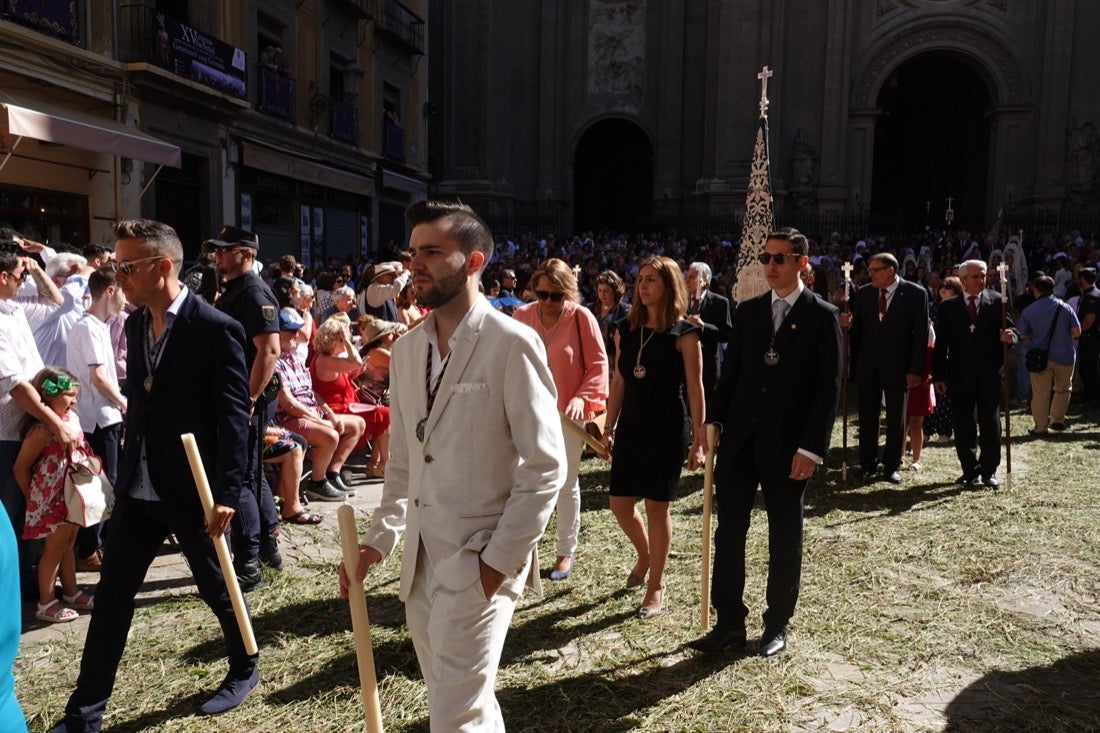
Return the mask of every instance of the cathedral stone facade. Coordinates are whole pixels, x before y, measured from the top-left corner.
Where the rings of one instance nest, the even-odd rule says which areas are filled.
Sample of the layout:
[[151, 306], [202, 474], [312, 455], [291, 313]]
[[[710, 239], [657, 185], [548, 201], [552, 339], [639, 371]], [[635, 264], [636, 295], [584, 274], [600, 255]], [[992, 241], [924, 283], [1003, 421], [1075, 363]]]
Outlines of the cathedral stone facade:
[[492, 220], [562, 232], [604, 227], [631, 230], [734, 215], [742, 207], [760, 106], [762, 66], [775, 71], [767, 86], [771, 172], [777, 216], [876, 216], [908, 229], [950, 218], [959, 226], [985, 229], [1000, 209], [1095, 212], [1100, 188], [1100, 98], [1099, 69], [1100, 3], [1069, 0], [432, 0], [430, 18], [430, 163], [436, 195], [461, 196]]

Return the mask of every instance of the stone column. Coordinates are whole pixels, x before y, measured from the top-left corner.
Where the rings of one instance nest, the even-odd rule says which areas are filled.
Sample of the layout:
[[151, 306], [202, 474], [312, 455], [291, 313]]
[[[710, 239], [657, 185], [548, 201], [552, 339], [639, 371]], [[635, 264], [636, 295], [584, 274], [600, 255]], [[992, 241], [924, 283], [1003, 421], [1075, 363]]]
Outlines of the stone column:
[[881, 110], [876, 108], [859, 110], [850, 110], [848, 117], [847, 174], [848, 190], [847, 211], [858, 212], [871, 202], [874, 158], [874, 142], [876, 122]]

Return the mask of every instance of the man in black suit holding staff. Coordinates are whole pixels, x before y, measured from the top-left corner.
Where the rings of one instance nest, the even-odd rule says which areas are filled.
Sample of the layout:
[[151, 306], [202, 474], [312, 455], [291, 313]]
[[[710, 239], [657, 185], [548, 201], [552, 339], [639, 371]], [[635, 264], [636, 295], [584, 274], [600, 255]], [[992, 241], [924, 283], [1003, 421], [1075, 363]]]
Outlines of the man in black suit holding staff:
[[1002, 329], [1002, 295], [985, 287], [987, 264], [981, 260], [969, 260], [960, 264], [959, 270], [964, 290], [963, 294], [942, 302], [937, 325], [937, 339], [933, 354], [933, 383], [938, 394], [950, 394], [954, 424], [956, 452], [963, 471], [955, 483], [968, 486], [980, 478], [983, 484], [992, 488], [1000, 486], [996, 474], [1001, 458], [1001, 432], [1000, 407], [1003, 385], [1004, 350], [1003, 343], [1012, 344], [1016, 339], [1010, 319], [1006, 319], [1006, 328]]
[[886, 438], [882, 459], [882, 475], [892, 484], [901, 484], [900, 470], [905, 439], [906, 410], [908, 390], [922, 383], [928, 343], [928, 296], [925, 288], [897, 277], [898, 262], [892, 254], [883, 252], [870, 256], [867, 269], [871, 281], [857, 291], [850, 314], [841, 315], [841, 326], [850, 330], [851, 352], [858, 394], [859, 438], [859, 456], [862, 479], [875, 477], [878, 461], [878, 442], [881, 407], [885, 400]]
[[840, 386], [841, 340], [837, 308], [806, 289], [798, 275], [807, 263], [808, 243], [804, 234], [789, 228], [770, 233], [760, 258], [770, 290], [738, 306], [712, 414], [723, 430], [716, 464], [716, 496], [718, 511], [711, 600], [717, 613], [717, 624], [708, 634], [689, 645], [708, 654], [745, 645], [748, 609], [743, 600], [745, 580], [745, 543], [757, 487], [762, 489], [768, 514], [770, 555], [764, 631], [757, 650], [765, 658], [785, 650], [788, 620], [793, 615], [799, 591], [802, 555], [803, 501], [806, 483], [826, 455], [837, 410]]
[[[226, 641], [230, 670], [217, 691], [198, 708], [201, 714], [218, 714], [238, 706], [258, 683], [258, 655], [247, 654], [212, 539], [225, 533], [246, 485], [249, 391], [244, 355], [244, 332], [238, 323], [213, 309], [178, 281], [184, 253], [176, 232], [164, 223], [138, 219], [117, 224], [116, 279], [129, 301], [142, 307], [127, 320], [127, 374], [131, 386], [126, 423], [127, 438], [115, 488], [116, 502], [104, 551], [103, 565], [76, 686], [65, 708], [66, 715], [49, 733], [93, 733], [98, 732], [132, 622], [135, 596], [168, 533], [174, 534], [195, 578], [199, 594], [215, 614]], [[206, 520], [180, 436], [192, 432], [204, 459], [215, 503], [210, 521]]]

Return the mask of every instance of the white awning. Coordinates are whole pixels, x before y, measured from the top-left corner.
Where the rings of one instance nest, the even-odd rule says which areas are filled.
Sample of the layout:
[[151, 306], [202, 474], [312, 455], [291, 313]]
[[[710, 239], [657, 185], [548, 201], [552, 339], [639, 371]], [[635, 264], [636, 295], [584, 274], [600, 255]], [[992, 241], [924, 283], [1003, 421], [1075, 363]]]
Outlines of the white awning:
[[130, 158], [151, 163], [179, 168], [181, 164], [181, 148], [109, 119], [62, 108], [36, 101], [23, 101], [5, 92], [0, 92], [0, 107], [5, 112], [0, 121], [5, 123], [10, 135], [17, 137], [26, 137], [95, 152]]

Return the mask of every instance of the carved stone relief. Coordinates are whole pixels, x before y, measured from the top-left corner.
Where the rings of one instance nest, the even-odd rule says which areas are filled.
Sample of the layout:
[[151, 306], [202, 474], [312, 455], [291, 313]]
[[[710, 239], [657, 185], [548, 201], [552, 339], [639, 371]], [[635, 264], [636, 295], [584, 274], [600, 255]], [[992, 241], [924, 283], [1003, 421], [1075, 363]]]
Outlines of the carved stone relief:
[[646, 18], [646, 0], [590, 0], [589, 10], [587, 91], [591, 94], [610, 94], [629, 97], [640, 101], [645, 88]]

